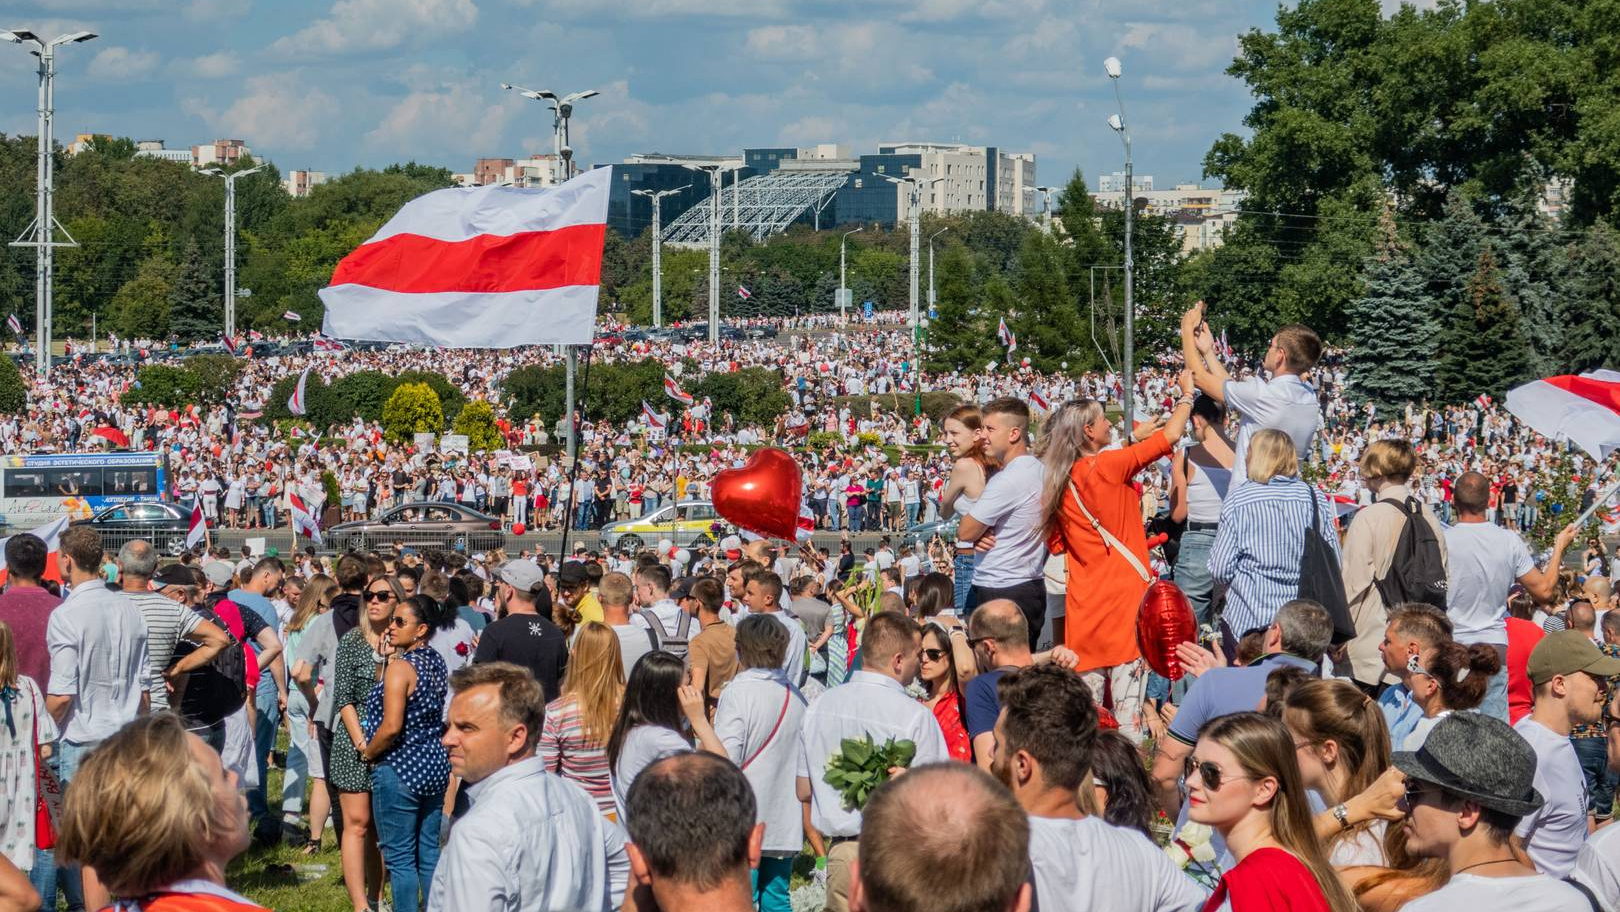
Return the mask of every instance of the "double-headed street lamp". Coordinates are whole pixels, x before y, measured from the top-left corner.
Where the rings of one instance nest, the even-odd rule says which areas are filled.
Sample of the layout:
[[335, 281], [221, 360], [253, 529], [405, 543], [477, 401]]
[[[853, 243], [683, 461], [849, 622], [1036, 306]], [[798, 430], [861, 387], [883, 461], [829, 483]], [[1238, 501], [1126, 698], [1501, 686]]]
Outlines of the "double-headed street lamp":
[[880, 175], [890, 182], [908, 187], [907, 196], [909, 203], [910, 240], [909, 301], [913, 340], [913, 357], [916, 388], [920, 398], [921, 378], [920, 362], [919, 263], [921, 194], [924, 186], [930, 187], [944, 180], [944, 177], [923, 178], [912, 175], [902, 178]]
[[1117, 57], [1109, 57], [1104, 62], [1104, 68], [1114, 87], [1119, 113], [1108, 118], [1108, 125], [1121, 136], [1125, 153], [1124, 224], [1124, 256], [1125, 286], [1123, 359], [1123, 405], [1125, 433], [1128, 439], [1135, 422], [1134, 403], [1134, 268], [1133, 245], [1134, 197], [1131, 138], [1127, 124], [1119, 84], [1123, 66]]
[[632, 190], [633, 194], [648, 197], [652, 205], [652, 274], [653, 320], [655, 328], [662, 328], [661, 285], [661, 199], [688, 189], [692, 185], [688, 184], [678, 188], [659, 191], [644, 189]]
[[846, 243], [849, 235], [863, 231], [865, 226], [863, 225], [843, 233], [840, 242], [840, 281], [838, 295], [838, 303], [840, 310], [840, 320], [841, 324], [847, 324], [847, 308], [850, 302], [851, 295], [846, 283]]
[[719, 284], [720, 262], [721, 206], [724, 173], [740, 167], [735, 161], [708, 165], [682, 163], [684, 168], [709, 174], [711, 188], [709, 239], [709, 296], [708, 341], [716, 346], [719, 341]]
[[36, 248], [36, 371], [41, 378], [48, 375], [52, 340], [54, 247], [78, 245], [64, 229], [67, 242], [55, 241], [55, 229], [60, 227], [54, 216], [54, 165], [53, 160], [54, 68], [55, 50], [64, 45], [88, 41], [98, 37], [94, 32], [83, 31], [66, 34], [48, 41], [25, 29], [0, 30], [0, 39], [19, 44], [33, 44], [36, 49], [29, 52], [38, 58], [38, 117], [36, 195], [36, 219], [10, 246]]
[[572, 149], [569, 140], [569, 120], [575, 103], [600, 94], [594, 89], [560, 96], [548, 90], [533, 90], [507, 83], [501, 83], [503, 89], [517, 91], [523, 97], [549, 104], [553, 112], [554, 154], [555, 158], [553, 184], [560, 184], [572, 177], [571, 168]]
[[225, 184], [225, 278], [224, 335], [234, 343], [235, 339], [236, 289], [236, 180], [263, 170], [265, 166], [261, 165], [253, 168], [230, 173], [226, 173], [216, 168], [205, 169], [202, 173], [223, 177]]

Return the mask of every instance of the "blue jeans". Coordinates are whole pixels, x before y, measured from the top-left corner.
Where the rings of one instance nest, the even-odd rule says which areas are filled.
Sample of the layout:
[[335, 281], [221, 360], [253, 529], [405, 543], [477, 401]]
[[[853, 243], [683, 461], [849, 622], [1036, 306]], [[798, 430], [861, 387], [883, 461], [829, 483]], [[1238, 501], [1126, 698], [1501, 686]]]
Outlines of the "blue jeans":
[[842, 507], [838, 504], [829, 502], [827, 510], [828, 527], [830, 531], [840, 531], [841, 523]]
[[590, 529], [589, 521], [594, 515], [594, 501], [588, 500], [575, 505], [576, 507], [575, 528], [579, 531]]
[[863, 530], [864, 508], [864, 504], [849, 507], [849, 532], [859, 533]]
[[964, 553], [958, 550], [955, 555], [953, 569], [954, 605], [959, 617], [965, 617], [968, 594], [972, 584], [973, 573], [978, 561], [979, 556], [977, 552]]
[[1504, 722], [1508, 722], [1509, 716], [1507, 693], [1508, 679], [1508, 671], [1504, 668], [1490, 679], [1486, 695], [1477, 711], [1482, 714], [1494, 717]]
[[[81, 912], [85, 909], [81, 873], [79, 865], [61, 865], [55, 867], [55, 879], [70, 912]], [[77, 744], [63, 740], [58, 743], [58, 776], [65, 793], [81, 762], [100, 742]], [[43, 901], [42, 908], [55, 909], [55, 901], [52, 897]]]
[[755, 908], [761, 912], [791, 912], [789, 885], [793, 862], [793, 856], [762, 855], [757, 869], [751, 872]]
[[298, 815], [303, 811], [304, 796], [310, 773], [310, 757], [315, 756], [318, 762], [317, 745], [309, 730], [309, 706], [301, 690], [295, 687], [290, 689], [287, 712], [289, 737], [289, 747], [282, 791], [282, 815]]
[[905, 511], [907, 519], [907, 528], [917, 525], [921, 505], [920, 502], [909, 502], [905, 504]]
[[[276, 689], [271, 686], [258, 688], [254, 694], [255, 714], [254, 740], [255, 744], [255, 760], [259, 778], [257, 787], [249, 791], [247, 796], [250, 815], [256, 822], [269, 818], [267, 770], [269, 756], [273, 748], [281, 717]], [[267, 677], [269, 672], [267, 668], [264, 673]]]
[[442, 814], [443, 792], [430, 795], [415, 795], [399, 777], [391, 764], [380, 764], [372, 769], [372, 805], [379, 845], [392, 888], [393, 908], [397, 912], [416, 912], [425, 900], [439, 856], [439, 834]]
[[[54, 911], [56, 907], [57, 873], [53, 850], [35, 848], [34, 853], [33, 865], [29, 872], [29, 881], [42, 899], [42, 908]], [[51, 758], [45, 761], [46, 765], [59, 776], [60, 744], [55, 747]]]
[[1589, 797], [1588, 811], [1600, 822], [1610, 819], [1613, 813], [1617, 781], [1620, 781], [1620, 775], [1609, 769], [1606, 753], [1607, 739], [1603, 737], [1570, 738], [1586, 779], [1586, 784]]
[[1174, 574], [1175, 582], [1187, 597], [1199, 625], [1212, 624], [1211, 610], [1213, 591], [1213, 581], [1208, 568], [1210, 554], [1217, 532], [1213, 530], [1186, 530], [1182, 535]]

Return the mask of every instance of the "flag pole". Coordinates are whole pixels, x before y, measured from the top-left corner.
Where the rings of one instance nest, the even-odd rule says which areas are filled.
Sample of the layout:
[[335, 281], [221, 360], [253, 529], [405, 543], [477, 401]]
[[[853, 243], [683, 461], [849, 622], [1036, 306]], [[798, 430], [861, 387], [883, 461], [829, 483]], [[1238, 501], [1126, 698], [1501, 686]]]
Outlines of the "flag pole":
[[[565, 417], [569, 424], [570, 434], [575, 436], [576, 442], [575, 450], [568, 474], [568, 484], [563, 532], [559, 549], [558, 562], [559, 567], [568, 554], [569, 537], [573, 521], [575, 482], [580, 461], [577, 434], [581, 428], [575, 426], [575, 415], [569, 414]], [[581, 372], [577, 401], [577, 407], [582, 419], [587, 399], [589, 370], [593, 345], [587, 344], [585, 348], [585, 357]]]
[[1607, 503], [1610, 497], [1620, 491], [1620, 479], [1617, 479], [1614, 483], [1595, 497], [1591, 505], [1578, 516], [1574, 523], [1578, 529], [1583, 526], [1600, 507]]

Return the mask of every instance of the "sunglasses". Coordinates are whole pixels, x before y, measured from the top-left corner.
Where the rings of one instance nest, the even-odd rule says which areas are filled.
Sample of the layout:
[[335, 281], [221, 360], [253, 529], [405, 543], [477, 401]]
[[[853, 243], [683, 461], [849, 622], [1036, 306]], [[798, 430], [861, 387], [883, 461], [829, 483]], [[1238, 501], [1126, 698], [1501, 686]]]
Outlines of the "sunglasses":
[[1252, 779], [1248, 776], [1233, 776], [1225, 775], [1219, 766], [1209, 761], [1197, 761], [1190, 756], [1185, 762], [1184, 773], [1184, 779], [1190, 781], [1196, 772], [1206, 789], [1212, 792], [1219, 791], [1226, 782], [1230, 781]]
[[409, 625], [405, 617], [395, 614], [389, 621], [390, 626], [394, 628], [403, 628]]
[[1409, 780], [1404, 789], [1402, 801], [1405, 807], [1409, 809], [1414, 808], [1428, 796], [1435, 800], [1441, 800], [1444, 796], [1444, 790], [1434, 787], [1432, 783], [1416, 780]]
[[366, 600], [370, 602], [381, 602], [390, 601], [395, 598], [394, 594], [390, 591], [386, 590], [379, 590], [377, 591], [368, 591], [365, 596]]
[[946, 655], [946, 651], [942, 649], [926, 648], [922, 651], [923, 657], [932, 662], [937, 662], [943, 659]]

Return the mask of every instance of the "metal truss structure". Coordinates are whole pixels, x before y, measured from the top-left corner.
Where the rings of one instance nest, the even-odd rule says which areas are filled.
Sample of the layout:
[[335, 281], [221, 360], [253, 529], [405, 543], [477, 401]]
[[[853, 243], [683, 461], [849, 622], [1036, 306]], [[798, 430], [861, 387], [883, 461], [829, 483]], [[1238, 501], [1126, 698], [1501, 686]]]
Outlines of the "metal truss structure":
[[[818, 216], [837, 190], [845, 185], [851, 174], [850, 170], [777, 169], [749, 178], [735, 185], [724, 187], [721, 194], [721, 231], [744, 230], [756, 241], [762, 241], [771, 234], [780, 233], [806, 212], [814, 211]], [[664, 243], [696, 245], [708, 243], [712, 203], [707, 199], [702, 203], [691, 207], [662, 231]]]

